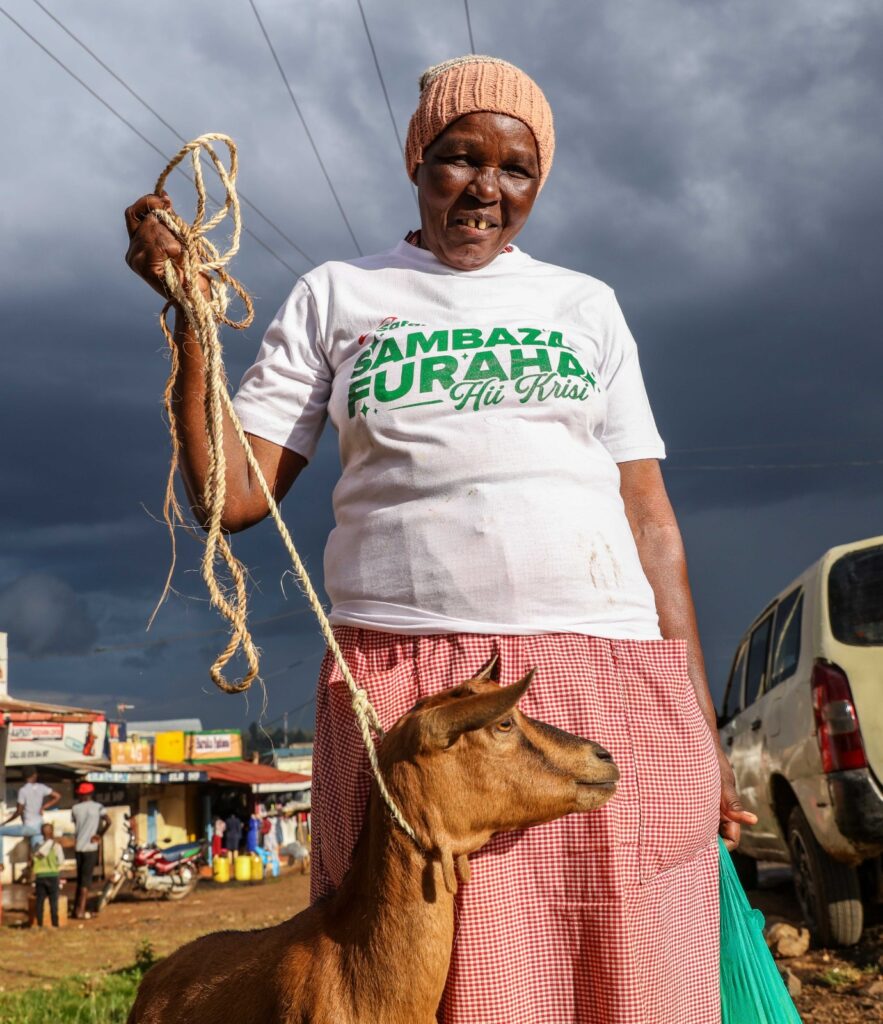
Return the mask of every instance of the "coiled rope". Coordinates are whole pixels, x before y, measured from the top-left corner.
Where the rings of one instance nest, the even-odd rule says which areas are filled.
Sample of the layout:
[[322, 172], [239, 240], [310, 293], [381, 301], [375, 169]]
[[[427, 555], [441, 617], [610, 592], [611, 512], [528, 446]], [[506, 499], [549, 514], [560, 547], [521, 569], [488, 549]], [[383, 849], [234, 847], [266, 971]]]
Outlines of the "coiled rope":
[[[154, 191], [161, 195], [169, 175], [189, 154], [197, 198], [194, 220], [189, 224], [173, 211], [158, 209], [152, 211], [182, 245], [183, 276], [179, 275], [170, 259], [164, 263], [164, 278], [170, 299], [161, 313], [160, 324], [171, 353], [170, 372], [163, 397], [170, 428], [172, 451], [163, 510], [172, 541], [172, 561], [161, 602], [168, 592], [175, 563], [175, 526], [187, 524], [175, 493], [174, 482], [180, 451], [173, 400], [180, 362], [167, 316], [174, 305], [182, 309], [200, 347], [204, 360], [208, 467], [203, 504], [208, 517], [201, 571], [212, 602], [232, 627], [229, 642], [210, 668], [211, 678], [220, 689], [232, 693], [245, 691], [259, 675], [259, 655], [247, 625], [247, 570], [233, 553], [221, 525], [226, 498], [226, 463], [223, 445], [225, 411], [293, 564], [294, 571], [350, 692], [352, 705], [379, 791], [395, 821], [419, 845], [418, 840], [390, 794], [381, 773], [373, 734], [384, 737], [379, 718], [365, 691], [356, 683], [236, 412], [229, 393], [218, 329], [220, 322], [240, 331], [251, 324], [254, 314], [253, 303], [244, 286], [224, 269], [239, 249], [242, 227], [240, 206], [235, 184], [238, 171], [237, 147], [230, 137], [220, 133], [207, 133], [187, 143], [160, 173]], [[200, 159], [203, 152], [209, 158], [226, 192], [223, 204], [214, 215], [207, 217], [207, 196]], [[222, 251], [206, 236], [229, 216], [232, 220], [232, 234], [227, 248]], [[229, 681], [223, 669], [240, 648], [249, 668], [241, 680]], [[227, 317], [231, 289], [246, 307], [240, 321]], [[220, 585], [216, 571], [219, 559], [226, 567], [232, 582], [232, 593]], [[227, 169], [211, 143], [220, 141], [230, 153]], [[211, 297], [207, 299], [197, 285], [200, 273], [209, 277]]]

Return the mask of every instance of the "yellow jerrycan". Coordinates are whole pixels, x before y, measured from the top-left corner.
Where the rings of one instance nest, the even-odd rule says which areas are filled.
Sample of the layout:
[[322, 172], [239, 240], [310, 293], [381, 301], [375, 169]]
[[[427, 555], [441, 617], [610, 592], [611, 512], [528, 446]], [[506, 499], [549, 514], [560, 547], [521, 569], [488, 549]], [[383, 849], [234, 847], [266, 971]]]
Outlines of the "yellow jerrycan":
[[247, 854], [236, 854], [234, 862], [234, 876], [236, 881], [241, 882], [250, 881], [252, 876], [251, 868], [252, 866], [251, 856]]
[[230, 881], [230, 859], [226, 856], [218, 856], [213, 859], [213, 878], [216, 883], [226, 883]]

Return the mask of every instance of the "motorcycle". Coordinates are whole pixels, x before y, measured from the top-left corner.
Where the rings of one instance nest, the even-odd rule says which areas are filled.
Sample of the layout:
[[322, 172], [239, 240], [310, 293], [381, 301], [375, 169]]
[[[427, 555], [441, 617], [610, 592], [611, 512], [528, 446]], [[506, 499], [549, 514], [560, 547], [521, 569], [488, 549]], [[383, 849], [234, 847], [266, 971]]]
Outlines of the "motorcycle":
[[171, 846], [161, 850], [156, 844], [140, 846], [127, 814], [125, 820], [129, 839], [116, 866], [101, 895], [98, 905], [99, 912], [117, 897], [127, 881], [131, 883], [133, 890], [144, 893], [158, 893], [163, 899], [180, 900], [189, 895], [198, 883], [198, 869], [201, 863], [207, 862], [205, 841]]

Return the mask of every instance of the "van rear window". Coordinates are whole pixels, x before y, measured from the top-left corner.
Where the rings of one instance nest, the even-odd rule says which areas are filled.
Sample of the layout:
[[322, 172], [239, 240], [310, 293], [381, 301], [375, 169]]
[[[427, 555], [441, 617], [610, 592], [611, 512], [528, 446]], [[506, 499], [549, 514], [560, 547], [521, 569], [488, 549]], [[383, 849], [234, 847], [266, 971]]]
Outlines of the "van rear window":
[[862, 646], [883, 645], [883, 545], [849, 553], [834, 563], [830, 570], [828, 583], [829, 605], [832, 632], [837, 640], [843, 643]]

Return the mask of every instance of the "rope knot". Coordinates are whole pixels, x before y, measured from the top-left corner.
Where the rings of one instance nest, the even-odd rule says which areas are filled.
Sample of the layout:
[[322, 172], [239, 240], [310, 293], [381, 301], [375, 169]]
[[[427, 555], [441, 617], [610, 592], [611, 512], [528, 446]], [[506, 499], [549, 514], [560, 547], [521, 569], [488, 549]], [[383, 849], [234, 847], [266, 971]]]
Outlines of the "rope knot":
[[365, 716], [371, 719], [374, 715], [374, 710], [369, 700], [367, 692], [364, 688], [359, 688], [354, 693], [352, 699], [352, 705], [354, 710], [357, 714]]

